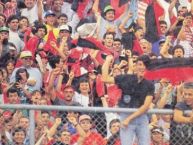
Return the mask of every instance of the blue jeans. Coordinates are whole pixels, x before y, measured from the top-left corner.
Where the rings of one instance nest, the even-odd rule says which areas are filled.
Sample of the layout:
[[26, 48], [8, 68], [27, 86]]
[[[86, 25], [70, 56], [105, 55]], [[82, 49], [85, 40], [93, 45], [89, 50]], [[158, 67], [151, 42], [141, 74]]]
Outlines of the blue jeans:
[[[137, 137], [138, 143], [138, 145], [150, 145], [150, 131], [148, 126], [149, 124], [149, 122], [147, 114], [144, 114], [140, 116], [131, 121], [127, 127], [123, 128], [121, 128], [120, 133], [121, 145], [133, 145], [133, 144], [135, 137]], [[122, 121], [128, 117], [130, 115], [127, 113], [121, 113], [120, 116], [121, 121]]]

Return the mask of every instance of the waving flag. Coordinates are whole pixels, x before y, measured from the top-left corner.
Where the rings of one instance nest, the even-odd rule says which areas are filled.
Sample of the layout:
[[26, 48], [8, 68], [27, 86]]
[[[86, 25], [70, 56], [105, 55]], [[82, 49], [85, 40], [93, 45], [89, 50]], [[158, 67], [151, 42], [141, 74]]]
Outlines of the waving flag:
[[55, 48], [53, 48], [50, 44], [51, 41], [53, 41], [57, 43], [57, 41], [53, 32], [54, 31], [49, 31], [48, 36], [48, 38], [45, 45], [44, 46], [44, 50], [52, 53], [53, 54], [57, 54], [57, 50], [56, 52]]
[[174, 58], [170, 59], [159, 59], [151, 60], [151, 61], [147, 66], [147, 70], [145, 73], [145, 78], [149, 80], [158, 80], [164, 78], [168, 79], [172, 84], [177, 84], [184, 81], [192, 81], [193, 79], [193, 58]]

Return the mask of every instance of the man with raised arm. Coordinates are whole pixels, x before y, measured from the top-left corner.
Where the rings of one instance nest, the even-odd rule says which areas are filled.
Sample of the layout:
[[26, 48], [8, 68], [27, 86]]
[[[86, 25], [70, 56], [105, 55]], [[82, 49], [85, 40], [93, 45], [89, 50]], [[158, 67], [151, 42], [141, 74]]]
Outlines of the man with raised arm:
[[144, 78], [144, 74], [146, 67], [147, 62], [148, 64], [149, 58], [146, 56], [142, 56], [138, 58], [136, 65], [136, 74], [132, 75], [126, 74], [122, 74], [115, 77], [111, 77], [109, 74], [109, 67], [113, 61], [113, 57], [111, 56], [107, 56], [106, 60], [102, 68], [102, 73], [103, 81], [107, 83], [115, 83], [122, 91], [122, 96], [119, 102], [119, 107], [126, 108], [138, 108], [136, 109], [138, 110], [133, 113], [120, 113], [120, 115], [121, 123], [122, 127], [120, 131], [121, 145], [132, 145], [134, 140], [135, 135], [137, 136], [139, 143], [139, 145], [149, 145], [150, 143], [150, 132], [148, 126], [149, 122], [148, 117], [146, 113], [149, 108], [153, 98], [154, 90], [154, 85], [149, 81]]

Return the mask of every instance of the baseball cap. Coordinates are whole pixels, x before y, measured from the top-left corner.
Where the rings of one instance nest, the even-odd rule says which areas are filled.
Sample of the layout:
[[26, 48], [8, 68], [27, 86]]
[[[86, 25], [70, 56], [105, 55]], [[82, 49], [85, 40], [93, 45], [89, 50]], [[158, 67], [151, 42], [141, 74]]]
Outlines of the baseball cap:
[[70, 32], [69, 26], [67, 25], [63, 25], [59, 27], [60, 32], [61, 30], [65, 30]]
[[105, 13], [109, 11], [114, 11], [115, 13], [115, 9], [110, 5], [107, 5], [104, 9], [103, 13], [104, 12]]
[[90, 120], [91, 122], [91, 117], [88, 115], [84, 114], [79, 117], [79, 122], [81, 122], [83, 120]]
[[184, 8], [188, 8], [187, 7], [186, 5], [179, 5], [178, 7], [178, 11], [180, 11]]
[[164, 38], [163, 38], [159, 40], [159, 46], [162, 42], [163, 43], [167, 40]]
[[13, 50], [16, 51], [16, 48], [12, 46], [9, 46], [9, 50]]
[[52, 11], [50, 10], [46, 12], [45, 17], [52, 16], [56, 16], [56, 14]]
[[13, 116], [12, 115], [13, 113], [11, 111], [7, 110], [2, 113], [2, 114], [5, 119], [7, 119]]
[[0, 32], [9, 32], [9, 28], [5, 26], [1, 27], [0, 28]]
[[162, 128], [157, 127], [155, 128], [154, 128], [150, 131], [153, 133], [157, 132], [164, 135], [163, 130]]
[[31, 57], [32, 57], [32, 53], [29, 51], [22, 51], [20, 55], [20, 58]]

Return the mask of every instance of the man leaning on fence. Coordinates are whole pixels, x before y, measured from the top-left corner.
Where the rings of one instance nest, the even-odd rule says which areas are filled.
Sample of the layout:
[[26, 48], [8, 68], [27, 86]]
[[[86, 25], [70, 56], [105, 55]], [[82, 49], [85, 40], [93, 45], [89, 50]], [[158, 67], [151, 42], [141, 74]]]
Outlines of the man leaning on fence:
[[113, 60], [113, 56], [108, 56], [102, 68], [102, 71], [103, 81], [107, 83], [114, 83], [119, 86], [119, 87], [122, 91], [122, 97], [119, 102], [119, 107], [130, 108], [137, 108], [137, 111], [133, 113], [120, 113], [121, 122], [122, 126], [120, 133], [121, 145], [132, 145], [134, 141], [136, 134], [138, 141], [138, 145], [149, 145], [150, 143], [150, 132], [148, 126], [149, 121], [146, 113], [149, 108], [153, 98], [154, 89], [154, 85], [150, 82], [145, 79], [144, 78], [144, 72], [146, 68], [146, 64], [149, 60], [150, 59], [146, 56], [142, 56], [138, 58], [136, 65], [136, 74], [128, 75], [130, 74], [123, 74], [116, 77], [115, 78], [108, 75], [109, 73], [109, 67], [111, 64]]
[[191, 113], [185, 114], [184, 112], [188, 110], [193, 110], [193, 82], [185, 82], [183, 86], [183, 101], [176, 104], [174, 111], [174, 122], [171, 123], [171, 132], [170, 145], [192, 145], [193, 141], [193, 111], [189, 112]]

